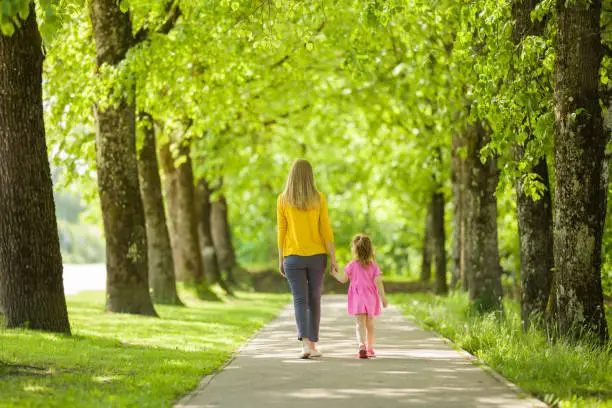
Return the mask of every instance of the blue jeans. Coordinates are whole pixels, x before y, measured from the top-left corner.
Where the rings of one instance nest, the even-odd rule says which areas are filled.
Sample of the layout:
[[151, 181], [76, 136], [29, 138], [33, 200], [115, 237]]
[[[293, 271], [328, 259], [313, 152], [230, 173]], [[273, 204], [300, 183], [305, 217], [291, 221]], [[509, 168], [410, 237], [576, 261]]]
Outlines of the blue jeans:
[[323, 280], [327, 264], [327, 254], [319, 254], [311, 256], [303, 256], [291, 255], [284, 258], [283, 262], [286, 275], [293, 295], [295, 315], [298, 334], [298, 339], [308, 338], [313, 342], [318, 342], [318, 337], [321, 313], [321, 297]]

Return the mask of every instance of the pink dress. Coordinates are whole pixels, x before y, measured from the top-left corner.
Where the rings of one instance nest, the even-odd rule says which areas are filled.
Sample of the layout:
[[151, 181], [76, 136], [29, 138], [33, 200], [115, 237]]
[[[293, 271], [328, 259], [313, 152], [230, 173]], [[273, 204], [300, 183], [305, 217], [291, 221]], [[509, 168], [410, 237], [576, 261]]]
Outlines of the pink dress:
[[375, 277], [382, 274], [375, 262], [371, 262], [365, 269], [356, 261], [352, 261], [343, 269], [351, 281], [348, 292], [348, 313], [351, 315], [362, 314], [364, 313], [370, 316], [378, 316], [381, 312], [381, 308], [378, 290], [375, 281]]

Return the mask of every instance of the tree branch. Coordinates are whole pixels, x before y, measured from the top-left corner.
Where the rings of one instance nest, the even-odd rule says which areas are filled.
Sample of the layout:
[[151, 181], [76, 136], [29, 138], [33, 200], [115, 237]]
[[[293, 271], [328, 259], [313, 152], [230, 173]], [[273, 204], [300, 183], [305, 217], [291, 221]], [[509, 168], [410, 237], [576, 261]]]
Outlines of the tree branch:
[[217, 184], [215, 186], [209, 187], [209, 191], [211, 194], [215, 192], [220, 190], [222, 188], [224, 179], [223, 180], [223, 176], [220, 176], [218, 182], [217, 180]]
[[[182, 14], [178, 1], [172, 0], [167, 3], [166, 6], [167, 14], [166, 19], [162, 25], [156, 30], [157, 33], [166, 35], [174, 28], [178, 20]], [[134, 36], [134, 43], [135, 45], [149, 40], [150, 34], [150, 30], [147, 24], [148, 23], [144, 23]]]
[[[279, 116], [279, 118], [286, 118], [293, 114], [302, 112], [306, 110], [311, 107], [311, 104], [307, 104], [296, 110], [289, 112], [284, 113]], [[279, 123], [277, 119], [271, 119], [263, 122], [263, 125], [266, 127]]]
[[[272, 70], [280, 66], [290, 58], [290, 54], [287, 54], [278, 61], [273, 64], [270, 66], [270, 70]], [[312, 38], [319, 34], [325, 27], [326, 23], [324, 20], [319, 26], [311, 36], [310, 38]]]

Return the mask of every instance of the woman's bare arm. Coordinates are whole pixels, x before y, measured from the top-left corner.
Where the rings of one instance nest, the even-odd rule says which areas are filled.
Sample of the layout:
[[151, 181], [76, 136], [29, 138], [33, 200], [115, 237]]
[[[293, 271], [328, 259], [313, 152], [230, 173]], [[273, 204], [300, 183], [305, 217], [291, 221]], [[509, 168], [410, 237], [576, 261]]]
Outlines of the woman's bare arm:
[[335, 246], [334, 242], [326, 242], [326, 244], [327, 250], [330, 256], [330, 273], [332, 273], [335, 271], [337, 272], [338, 270], [335, 251]]

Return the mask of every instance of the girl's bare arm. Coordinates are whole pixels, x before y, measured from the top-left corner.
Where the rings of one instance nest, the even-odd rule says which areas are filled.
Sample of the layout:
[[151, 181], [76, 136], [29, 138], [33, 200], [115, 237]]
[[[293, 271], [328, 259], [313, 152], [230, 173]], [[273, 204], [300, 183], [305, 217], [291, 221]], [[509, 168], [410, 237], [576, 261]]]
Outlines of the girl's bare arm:
[[342, 283], [346, 283], [349, 279], [348, 275], [344, 272], [345, 271], [340, 272], [336, 269], [331, 271], [332, 276], [337, 280]]
[[376, 276], [375, 281], [376, 284], [378, 289], [379, 295], [382, 301], [384, 307], [388, 307], [388, 302], [386, 298], [383, 282], [381, 276]]

